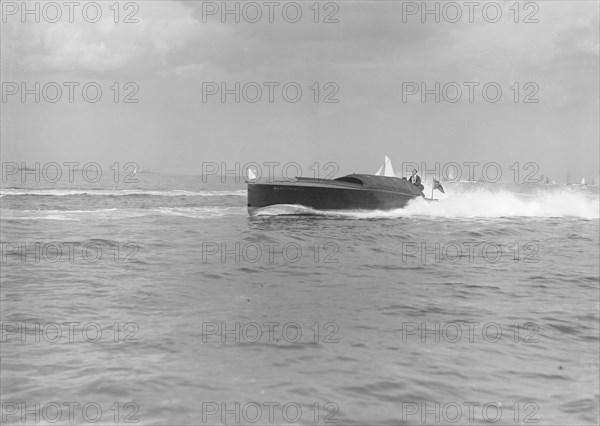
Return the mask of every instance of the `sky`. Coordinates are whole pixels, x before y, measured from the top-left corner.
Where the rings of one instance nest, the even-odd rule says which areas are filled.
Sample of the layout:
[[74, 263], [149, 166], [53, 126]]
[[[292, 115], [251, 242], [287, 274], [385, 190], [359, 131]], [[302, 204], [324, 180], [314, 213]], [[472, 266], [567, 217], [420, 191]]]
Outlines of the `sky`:
[[505, 177], [518, 169], [524, 177], [535, 163], [537, 172], [563, 182], [568, 173], [598, 180], [600, 155], [599, 106], [599, 7], [597, 1], [477, 2], [471, 11], [463, 2], [428, 2], [431, 13], [423, 13], [423, 2], [378, 1], [218, 2], [152, 0], [132, 2], [81, 2], [72, 10], [59, 1], [48, 7], [46, 2], [28, 2], [31, 13], [23, 14], [21, 2], [2, 1], [1, 56], [2, 103], [0, 152], [3, 162], [136, 162], [144, 170], [200, 175], [208, 162], [233, 170], [236, 164], [275, 162], [300, 164], [304, 175], [311, 175], [310, 165], [335, 162], [338, 175], [353, 172], [374, 173], [388, 154], [399, 173], [403, 163], [417, 163], [433, 169], [435, 163], [499, 163]]

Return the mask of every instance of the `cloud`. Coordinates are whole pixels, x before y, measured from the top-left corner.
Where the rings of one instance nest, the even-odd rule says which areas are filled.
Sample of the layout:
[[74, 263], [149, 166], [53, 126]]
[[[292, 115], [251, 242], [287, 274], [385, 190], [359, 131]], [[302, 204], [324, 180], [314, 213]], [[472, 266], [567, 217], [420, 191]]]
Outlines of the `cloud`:
[[103, 10], [102, 19], [95, 23], [88, 22], [79, 15], [75, 14], [74, 22], [70, 23], [66, 15], [59, 22], [51, 23], [42, 19], [39, 24], [30, 19], [23, 23], [19, 16], [11, 16], [2, 27], [3, 69], [16, 74], [37, 74], [46, 75], [54, 73], [62, 75], [96, 74], [101, 75], [116, 72], [142, 72], [165, 66], [168, 55], [183, 48], [193, 40], [202, 37], [202, 29], [184, 7], [177, 3], [171, 3], [167, 6], [158, 2], [139, 2], [139, 10], [134, 16], [138, 23], [114, 22], [114, 15], [110, 9], [111, 3], [101, 2]]
[[[598, 152], [598, 8], [593, 2], [529, 2], [538, 5], [537, 23], [514, 22], [512, 12], [515, 2], [502, 2], [503, 20], [493, 24], [476, 15], [476, 22], [422, 22], [419, 15], [403, 21], [402, 2], [338, 2], [337, 23], [315, 23], [310, 8], [315, 2], [302, 2], [305, 19], [293, 24], [279, 18], [273, 23], [223, 22], [217, 15], [202, 19], [202, 2], [139, 2], [138, 24], [116, 24], [109, 19], [98, 23], [22, 24], [18, 20], [2, 25], [2, 69], [4, 78], [50, 80], [52, 76], [68, 81], [73, 77], [139, 82], [139, 105], [78, 104], [76, 108], [61, 108], [54, 104], [24, 104], [9, 117], [14, 137], [26, 142], [32, 153], [38, 152], [36, 141], [42, 139], [71, 153], [71, 146], [95, 146], [100, 151], [124, 146], [141, 156], [163, 159], [179, 151], [180, 161], [194, 168], [193, 158], [211, 155], [210, 159], [235, 158], [247, 151], [256, 159], [273, 160], [276, 155], [323, 161], [343, 156], [352, 166], [361, 164], [366, 149], [417, 158], [421, 156], [475, 159], [479, 154], [505, 156], [507, 161], [529, 161], [538, 154], [555, 155], [558, 162], [591, 161]], [[427, 82], [429, 88], [436, 82], [499, 82], [505, 94], [498, 104], [484, 102], [480, 94], [476, 103], [421, 102], [419, 95], [410, 102], [402, 102], [402, 82]], [[227, 82], [229, 88], [236, 82], [299, 82], [305, 91], [301, 103], [286, 103], [278, 93], [276, 103], [221, 102], [218, 95], [203, 103], [202, 82]], [[313, 82], [339, 84], [338, 104], [313, 103]], [[539, 85], [538, 104], [513, 103], [511, 85], [519, 81], [521, 101], [528, 92], [523, 85], [532, 81]], [[61, 124], [49, 131], [29, 124], [33, 119]], [[573, 140], [580, 144], [585, 157], [571, 149]], [[102, 100], [109, 103], [111, 91]]]

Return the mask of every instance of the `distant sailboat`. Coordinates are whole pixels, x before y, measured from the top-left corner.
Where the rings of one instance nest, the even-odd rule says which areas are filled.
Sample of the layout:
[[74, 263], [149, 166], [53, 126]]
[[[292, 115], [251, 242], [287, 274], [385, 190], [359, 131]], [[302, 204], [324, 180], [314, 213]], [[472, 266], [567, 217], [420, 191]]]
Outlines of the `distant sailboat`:
[[585, 178], [584, 176], [581, 180], [580, 185], [584, 186], [586, 185]]
[[448, 180], [454, 180], [455, 178], [452, 170], [450, 170], [449, 176]]
[[391, 160], [386, 156], [384, 156], [384, 163], [375, 174], [377, 176], [396, 177], [395, 173], [392, 166]]

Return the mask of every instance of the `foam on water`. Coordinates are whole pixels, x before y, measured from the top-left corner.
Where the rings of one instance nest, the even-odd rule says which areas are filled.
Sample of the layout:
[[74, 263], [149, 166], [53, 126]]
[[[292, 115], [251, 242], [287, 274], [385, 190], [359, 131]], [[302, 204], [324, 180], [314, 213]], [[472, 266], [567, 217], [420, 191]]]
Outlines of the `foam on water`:
[[450, 193], [442, 194], [440, 202], [431, 202], [421, 199], [413, 200], [402, 214], [408, 216], [423, 215], [427, 216], [464, 218], [483, 217], [489, 218], [498, 217], [573, 217], [591, 219], [600, 218], [600, 206], [597, 194], [566, 189], [548, 190], [540, 190], [535, 193], [517, 193], [504, 189], [494, 191], [487, 188], [477, 188], [473, 190], [463, 190], [456, 188]]
[[194, 218], [201, 218], [220, 217], [231, 214], [245, 214], [247, 208], [241, 207], [230, 207], [210, 206], [208, 207], [189, 207], [175, 208], [165, 207], [154, 209], [154, 212], [166, 215]]
[[231, 214], [245, 214], [246, 209], [241, 207], [230, 207], [210, 206], [208, 207], [162, 207], [145, 209], [137, 208], [118, 209], [114, 208], [110, 209], [84, 210], [22, 210], [4, 209], [0, 210], [0, 215], [3, 220], [48, 220], [73, 221], [116, 220], [134, 218], [146, 216], [178, 216], [194, 218], [204, 218], [219, 217]]
[[[476, 185], [446, 184], [446, 193], [434, 192], [439, 201], [432, 201], [420, 198], [412, 200], [405, 208], [386, 211], [378, 210], [365, 210], [355, 211], [341, 210], [321, 211], [298, 205], [277, 205], [255, 210], [252, 216], [309, 215], [362, 219], [412, 217], [455, 218], [544, 217], [566, 217], [596, 219], [600, 217], [599, 194], [584, 188], [568, 187], [534, 187], [516, 186], [512, 188], [498, 185]], [[100, 190], [42, 189], [38, 190], [22, 189], [6, 189], [1, 193], [15, 202], [13, 209], [1, 209], [2, 220], [32, 219], [37, 220], [106, 220], [123, 219], [154, 215], [204, 218], [246, 214], [245, 204], [240, 197], [246, 196], [247, 190], [216, 191], [156, 190]], [[82, 197], [94, 195], [98, 203], [91, 203], [84, 198], [80, 199], [79, 204], [69, 203], [73, 210], [57, 209], [64, 204], [57, 197], [69, 196]], [[154, 196], [153, 205], [146, 201], [139, 203], [107, 201], [114, 196], [127, 201], [126, 195]], [[180, 200], [166, 203], [162, 197], [215, 197], [209, 206], [203, 204], [207, 201], [186, 201]], [[37, 198], [27, 198], [28, 209], [22, 209], [26, 204], [17, 201], [26, 196], [46, 196], [43, 206]], [[432, 190], [426, 186], [424, 193], [430, 195]], [[42, 209], [30, 209], [42, 205]]]
[[413, 200], [404, 208], [386, 211], [378, 210], [359, 210], [349, 211], [337, 210], [321, 211], [297, 205], [277, 205], [259, 209], [252, 214], [256, 216], [291, 215], [313, 215], [343, 217], [362, 219], [424, 216], [450, 218], [479, 218], [518, 217], [572, 217], [588, 219], [595, 219], [600, 217], [600, 203], [597, 195], [580, 191], [561, 189], [549, 191], [539, 191], [535, 193], [516, 193], [505, 189], [497, 190], [482, 188], [467, 189], [456, 187], [449, 193], [436, 195], [441, 200], [433, 201], [420, 198]]
[[112, 208], [110, 209], [84, 210], [22, 210], [4, 209], [0, 210], [0, 215], [3, 220], [48, 220], [71, 221], [92, 220], [123, 219], [143, 216], [147, 214], [142, 209], [120, 209]]

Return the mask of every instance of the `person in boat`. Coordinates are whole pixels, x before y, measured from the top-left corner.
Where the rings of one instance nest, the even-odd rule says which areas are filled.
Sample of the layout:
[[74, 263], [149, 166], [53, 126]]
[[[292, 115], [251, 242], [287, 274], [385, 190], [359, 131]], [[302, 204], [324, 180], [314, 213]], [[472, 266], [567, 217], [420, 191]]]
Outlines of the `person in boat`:
[[416, 169], [413, 169], [412, 174], [409, 178], [408, 180], [415, 185], [420, 186], [421, 184], [421, 178], [418, 176], [417, 171]]

